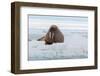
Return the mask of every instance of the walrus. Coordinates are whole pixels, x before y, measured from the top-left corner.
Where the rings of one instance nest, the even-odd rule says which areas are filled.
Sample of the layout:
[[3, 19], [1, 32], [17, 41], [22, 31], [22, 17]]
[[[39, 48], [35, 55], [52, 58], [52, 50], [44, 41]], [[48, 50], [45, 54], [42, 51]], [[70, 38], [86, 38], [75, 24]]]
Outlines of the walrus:
[[64, 41], [64, 35], [63, 34], [56, 25], [52, 25], [49, 29], [46, 35], [39, 39], [37, 40], [40, 41], [45, 41], [45, 44], [49, 44], [58, 43], [63, 43]]

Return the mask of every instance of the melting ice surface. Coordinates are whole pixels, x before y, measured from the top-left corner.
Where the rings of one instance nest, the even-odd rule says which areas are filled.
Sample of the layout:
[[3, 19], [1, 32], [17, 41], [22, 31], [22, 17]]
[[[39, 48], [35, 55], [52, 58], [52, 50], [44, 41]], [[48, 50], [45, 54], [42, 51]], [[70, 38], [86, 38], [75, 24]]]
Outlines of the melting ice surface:
[[29, 38], [28, 43], [29, 41], [28, 59], [29, 61], [36, 60], [48, 60], [63, 59], [77, 59], [88, 58], [88, 31], [86, 30], [61, 30], [64, 35], [64, 43], [55, 43], [51, 45], [45, 45], [44, 41], [37, 41], [37, 39], [42, 37], [43, 36], [47, 33], [47, 30], [45, 29], [30, 29], [29, 32]]

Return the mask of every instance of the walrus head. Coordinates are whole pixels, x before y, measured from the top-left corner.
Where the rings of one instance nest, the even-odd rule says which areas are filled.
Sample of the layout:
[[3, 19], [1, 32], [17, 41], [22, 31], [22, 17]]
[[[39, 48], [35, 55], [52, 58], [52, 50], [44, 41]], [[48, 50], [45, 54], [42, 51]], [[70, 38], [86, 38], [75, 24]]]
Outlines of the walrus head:
[[55, 31], [59, 28], [55, 25], [52, 25], [49, 30], [50, 31]]
[[53, 33], [57, 30], [57, 26], [55, 25], [51, 25], [51, 26], [46, 36], [45, 41], [46, 44], [52, 44], [54, 41], [54, 34], [56, 33]]

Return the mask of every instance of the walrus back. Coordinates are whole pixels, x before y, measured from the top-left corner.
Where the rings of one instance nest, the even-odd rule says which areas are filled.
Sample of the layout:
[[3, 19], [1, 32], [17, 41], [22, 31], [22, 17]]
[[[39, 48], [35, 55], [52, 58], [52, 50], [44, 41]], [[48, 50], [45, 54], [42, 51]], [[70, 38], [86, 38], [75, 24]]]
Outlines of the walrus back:
[[55, 43], [59, 42], [60, 43], [64, 42], [64, 36], [61, 31], [57, 30], [58, 31], [55, 31], [54, 41]]

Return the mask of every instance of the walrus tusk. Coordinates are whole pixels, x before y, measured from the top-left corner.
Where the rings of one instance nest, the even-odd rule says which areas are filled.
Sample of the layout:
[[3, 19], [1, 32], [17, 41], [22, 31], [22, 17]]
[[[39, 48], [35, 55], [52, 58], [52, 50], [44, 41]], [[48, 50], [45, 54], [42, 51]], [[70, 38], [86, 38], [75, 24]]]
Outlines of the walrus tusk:
[[50, 31], [49, 33], [49, 38], [51, 39], [52, 38], [51, 33]]

